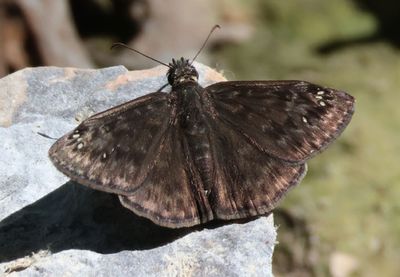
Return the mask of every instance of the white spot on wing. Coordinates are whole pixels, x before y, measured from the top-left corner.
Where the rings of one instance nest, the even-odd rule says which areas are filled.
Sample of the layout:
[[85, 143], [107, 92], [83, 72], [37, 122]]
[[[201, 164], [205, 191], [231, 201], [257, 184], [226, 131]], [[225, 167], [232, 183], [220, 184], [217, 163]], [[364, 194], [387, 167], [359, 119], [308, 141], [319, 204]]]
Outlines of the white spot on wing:
[[263, 124], [261, 127], [262, 131], [265, 132], [269, 129], [268, 126], [268, 125]]
[[317, 95], [322, 95], [326, 92], [322, 91], [319, 91], [318, 90]]
[[79, 143], [77, 147], [77, 149], [82, 149], [84, 145], [83, 143]]
[[318, 103], [322, 106], [326, 106], [326, 103], [322, 101], [321, 101]]
[[303, 116], [302, 119], [302, 120], [304, 123], [308, 123], [308, 122], [307, 118]]

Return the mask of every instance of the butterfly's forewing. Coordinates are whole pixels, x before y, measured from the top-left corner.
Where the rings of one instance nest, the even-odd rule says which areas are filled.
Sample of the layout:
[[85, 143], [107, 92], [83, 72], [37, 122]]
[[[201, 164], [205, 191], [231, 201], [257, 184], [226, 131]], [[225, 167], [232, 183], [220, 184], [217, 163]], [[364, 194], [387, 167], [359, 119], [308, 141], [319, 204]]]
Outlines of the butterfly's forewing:
[[209, 198], [214, 213], [217, 218], [226, 219], [242, 218], [250, 216], [261, 215], [271, 211], [279, 199], [287, 192], [289, 188], [299, 183], [306, 172], [306, 165], [293, 165], [283, 162], [264, 153], [248, 142], [245, 137], [240, 135], [228, 125], [218, 120], [214, 121], [210, 120], [210, 124], [212, 128], [211, 134], [213, 155], [216, 171], [214, 185], [210, 192]]
[[82, 184], [104, 191], [122, 194], [133, 193], [143, 182], [159, 157], [166, 135], [169, 124], [170, 110], [167, 101], [168, 94], [162, 93], [152, 93], [93, 116], [82, 122], [76, 129], [59, 139], [49, 150], [49, 156], [58, 169], [72, 179]]
[[233, 81], [214, 84], [206, 88], [213, 100], [213, 104], [220, 120], [235, 130], [240, 135], [246, 137], [248, 142], [254, 145], [260, 150], [284, 161], [295, 163], [301, 163], [321, 151], [340, 134], [350, 121], [354, 108], [354, 98], [343, 92], [301, 81]]
[[189, 175], [185, 158], [185, 153], [182, 144], [182, 137], [176, 125], [171, 125], [169, 129], [161, 152], [158, 159], [150, 173], [141, 186], [135, 193], [128, 196], [120, 196], [121, 203], [126, 207], [138, 214], [148, 218], [160, 225], [175, 228], [195, 225], [200, 223], [200, 218], [192, 182], [194, 182]]

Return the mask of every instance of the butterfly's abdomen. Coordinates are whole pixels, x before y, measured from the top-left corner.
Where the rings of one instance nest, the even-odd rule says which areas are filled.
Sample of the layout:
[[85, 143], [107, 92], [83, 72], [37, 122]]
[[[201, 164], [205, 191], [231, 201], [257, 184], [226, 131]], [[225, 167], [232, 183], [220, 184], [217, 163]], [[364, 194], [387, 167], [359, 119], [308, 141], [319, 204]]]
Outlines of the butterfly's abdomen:
[[179, 104], [179, 125], [184, 135], [188, 158], [201, 179], [202, 187], [197, 189], [201, 189], [203, 194], [208, 195], [213, 183], [213, 163], [210, 143], [209, 138], [209, 130], [205, 116], [204, 108], [201, 102], [200, 95], [202, 88], [198, 85], [193, 86], [188, 86], [178, 92], [181, 94], [177, 97], [180, 99]]

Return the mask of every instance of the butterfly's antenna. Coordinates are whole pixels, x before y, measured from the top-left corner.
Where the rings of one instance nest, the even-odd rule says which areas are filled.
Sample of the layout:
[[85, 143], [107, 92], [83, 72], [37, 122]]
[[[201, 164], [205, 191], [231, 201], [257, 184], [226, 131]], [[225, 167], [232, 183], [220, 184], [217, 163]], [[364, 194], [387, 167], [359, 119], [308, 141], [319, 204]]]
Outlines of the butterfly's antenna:
[[171, 66], [154, 58], [151, 57], [133, 48], [132, 48], [125, 44], [121, 43], [115, 43], [111, 46], [111, 50], [112, 49], [118, 46], [121, 46], [137, 53], [145, 57], [150, 59], [163, 65], [169, 67], [167, 68], [171, 68]]
[[37, 134], [46, 138], [54, 140], [57, 140], [57, 138], [54, 138], [43, 133], [39, 132], [37, 132]]
[[192, 64], [197, 57], [203, 49], [207, 43], [211, 35], [217, 28], [221, 28], [220, 25], [214, 25], [212, 29], [210, 31], [208, 35], [203, 44], [197, 53], [192, 60], [190, 64]]

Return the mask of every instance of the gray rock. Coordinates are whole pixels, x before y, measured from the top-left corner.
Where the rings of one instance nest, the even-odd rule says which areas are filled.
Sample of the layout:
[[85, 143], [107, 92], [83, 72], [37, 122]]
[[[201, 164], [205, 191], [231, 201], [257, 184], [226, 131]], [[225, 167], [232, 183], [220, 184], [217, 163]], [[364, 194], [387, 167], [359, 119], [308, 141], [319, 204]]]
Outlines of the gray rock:
[[[97, 70], [47, 67], [21, 70], [0, 80], [0, 274], [12, 276], [250, 276], [271, 276], [271, 262], [276, 236], [272, 216], [259, 218], [254, 221], [229, 223], [217, 222], [191, 228], [171, 229], [160, 227], [122, 207], [115, 195], [93, 190], [72, 182], [53, 167], [47, 156], [47, 152], [54, 140], [41, 136], [38, 132], [53, 137], [59, 137], [90, 115], [158, 89], [166, 83], [166, 68], [161, 66], [148, 70], [130, 72], [121, 66]], [[200, 75], [200, 83], [205, 85], [224, 79], [221, 75], [205, 66], [195, 63]]]

